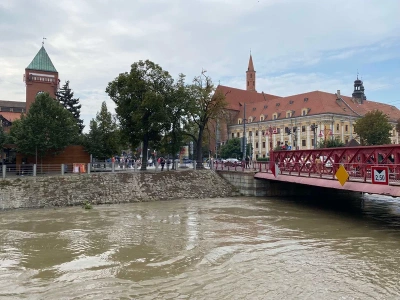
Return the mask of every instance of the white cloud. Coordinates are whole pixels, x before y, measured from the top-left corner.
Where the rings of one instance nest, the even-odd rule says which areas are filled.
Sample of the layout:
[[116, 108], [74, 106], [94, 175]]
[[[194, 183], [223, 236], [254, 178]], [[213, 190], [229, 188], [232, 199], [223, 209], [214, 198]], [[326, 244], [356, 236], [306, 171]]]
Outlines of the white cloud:
[[[317, 90], [335, 91], [339, 89], [350, 90], [349, 83], [355, 80], [346, 74], [355, 72], [343, 66], [343, 72], [335, 77], [328, 71], [312, 70], [328, 59], [339, 62], [363, 54], [369, 56], [368, 61], [379, 62], [398, 57], [400, 22], [397, 15], [400, 10], [400, 1], [390, 0], [384, 2], [377, 0], [291, 0], [137, 0], [133, 1], [113, 0], [89, 1], [65, 0], [53, 2], [43, 1], [15, 0], [0, 2], [0, 99], [24, 100], [25, 89], [22, 79], [23, 72], [41, 46], [42, 37], [46, 36], [45, 47], [58, 71], [62, 81], [69, 80], [76, 95], [81, 98], [82, 112], [86, 126], [99, 109], [102, 101], [106, 100], [109, 108], [114, 106], [104, 92], [107, 84], [121, 72], [128, 71], [132, 63], [141, 59], [153, 60], [176, 77], [178, 73], [185, 73], [189, 80], [204, 68], [208, 70], [214, 81], [230, 82], [244, 88], [244, 72], [247, 68], [247, 61], [250, 48], [256, 61], [258, 81], [257, 85], [265, 91], [281, 95]], [[308, 74], [301, 72], [302, 67], [309, 69]]]

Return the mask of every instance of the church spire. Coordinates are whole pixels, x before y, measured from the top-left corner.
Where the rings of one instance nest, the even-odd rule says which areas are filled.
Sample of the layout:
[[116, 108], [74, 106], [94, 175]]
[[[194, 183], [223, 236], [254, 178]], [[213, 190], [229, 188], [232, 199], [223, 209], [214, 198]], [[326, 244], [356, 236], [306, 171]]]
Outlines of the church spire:
[[248, 66], [248, 70], [246, 72], [246, 90], [249, 91], [256, 91], [256, 72], [254, 69], [254, 67], [251, 52], [250, 55]]

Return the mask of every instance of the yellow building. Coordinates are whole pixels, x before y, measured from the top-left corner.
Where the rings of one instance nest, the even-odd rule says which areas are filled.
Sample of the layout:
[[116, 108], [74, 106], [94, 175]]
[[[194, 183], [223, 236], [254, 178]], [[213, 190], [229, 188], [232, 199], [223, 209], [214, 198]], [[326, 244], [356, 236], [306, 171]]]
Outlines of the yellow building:
[[399, 143], [398, 134], [394, 128], [400, 116], [400, 110], [391, 105], [367, 100], [363, 83], [358, 77], [354, 82], [354, 91], [351, 97], [341, 95], [340, 90], [335, 93], [330, 93], [319, 91], [315, 91], [284, 97], [256, 92], [256, 76], [251, 55], [248, 69], [246, 73], [246, 90], [219, 85], [217, 89], [225, 93], [231, 118], [228, 122], [225, 131], [223, 126], [218, 129], [216, 143], [223, 145], [230, 138], [242, 137], [245, 129], [247, 142], [252, 144], [252, 157], [266, 157], [271, 149], [281, 145], [294, 149], [311, 149], [322, 140], [333, 139], [339, 140], [346, 144], [353, 139], [360, 141], [354, 130], [354, 122], [368, 112], [377, 109], [387, 114], [393, 127], [392, 138], [392, 143]]

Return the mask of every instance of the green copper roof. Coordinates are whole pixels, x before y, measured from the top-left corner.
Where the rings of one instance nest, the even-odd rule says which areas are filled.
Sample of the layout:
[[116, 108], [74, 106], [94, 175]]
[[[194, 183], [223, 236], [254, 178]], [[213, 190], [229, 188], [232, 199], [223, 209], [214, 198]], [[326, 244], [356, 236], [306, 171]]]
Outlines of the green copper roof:
[[53, 64], [44, 47], [42, 46], [41, 48], [32, 61], [28, 66], [26, 69], [53, 72], [57, 72]]

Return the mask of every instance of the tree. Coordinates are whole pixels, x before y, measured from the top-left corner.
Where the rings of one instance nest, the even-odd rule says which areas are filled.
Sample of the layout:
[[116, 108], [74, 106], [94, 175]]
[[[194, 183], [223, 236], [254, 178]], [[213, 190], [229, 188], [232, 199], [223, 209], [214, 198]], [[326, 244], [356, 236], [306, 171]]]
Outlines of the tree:
[[173, 80], [169, 73], [153, 62], [146, 60], [145, 62], [141, 61], [132, 64], [130, 72], [126, 72], [121, 74], [107, 85], [106, 92], [116, 104], [116, 111], [122, 133], [128, 139], [132, 146], [137, 146], [142, 141], [142, 159], [141, 170], [146, 170], [147, 162], [147, 150], [151, 140], [156, 146], [170, 125], [168, 116], [165, 110], [168, 106], [169, 94], [172, 90]]
[[0, 159], [1, 159], [0, 163], [3, 164], [3, 149], [4, 145], [6, 142], [7, 138], [7, 134], [4, 132], [3, 127], [0, 126]]
[[83, 124], [83, 120], [80, 119], [80, 112], [81, 106], [79, 103], [79, 98], [73, 98], [74, 94], [70, 88], [69, 85], [69, 81], [66, 81], [66, 82], [56, 93], [57, 100], [70, 112], [71, 112], [75, 119], [79, 128], [79, 133], [82, 133], [83, 128], [85, 127]]
[[229, 140], [228, 140], [226, 144], [222, 146], [221, 147], [220, 154], [222, 158], [239, 158], [240, 160], [242, 152], [241, 151], [241, 143], [239, 138], [234, 138]]
[[366, 145], [377, 145], [390, 144], [391, 140], [390, 139], [391, 134], [389, 133], [392, 129], [392, 125], [390, 125], [388, 116], [383, 113], [383, 112], [378, 110], [374, 110], [367, 113], [361, 118], [357, 120], [354, 126], [354, 131], [360, 136], [361, 144]]
[[203, 158], [202, 149], [203, 139], [206, 128], [210, 121], [214, 121], [221, 118], [227, 105], [224, 94], [220, 91], [216, 91], [212, 81], [210, 77], [205, 75], [204, 69], [199, 77], [195, 77], [189, 91], [190, 92], [189, 96], [191, 101], [191, 106], [188, 112], [189, 124], [192, 124], [196, 126], [197, 136], [192, 136], [196, 143], [196, 154], [197, 168], [202, 168], [203, 166], [202, 162]]
[[12, 140], [17, 146], [17, 150], [23, 154], [36, 156], [36, 164], [38, 156], [40, 159], [48, 153], [57, 153], [75, 141], [79, 131], [79, 129], [73, 116], [68, 110], [64, 109], [62, 105], [57, 102], [47, 93], [42, 93], [37, 96], [35, 101], [30, 108], [27, 115], [22, 115], [20, 120], [14, 121], [10, 133]]
[[89, 153], [93, 155], [95, 158], [104, 160], [111, 157], [117, 153], [121, 152], [121, 144], [120, 133], [116, 121], [108, 110], [107, 107], [106, 102], [103, 102], [101, 106], [101, 111], [97, 113], [95, 118], [90, 121], [90, 131], [86, 136], [86, 140], [85, 147]]
[[328, 139], [326, 140], [322, 140], [317, 144], [317, 148], [330, 148], [343, 147], [346, 145], [343, 142], [337, 139]]

